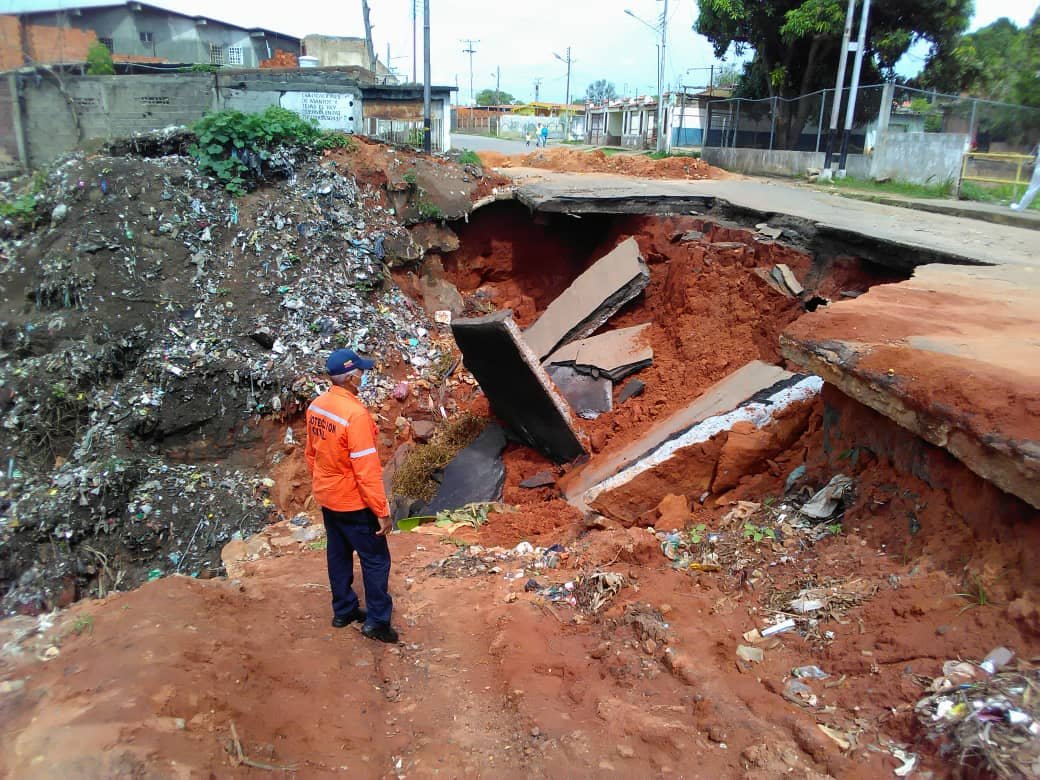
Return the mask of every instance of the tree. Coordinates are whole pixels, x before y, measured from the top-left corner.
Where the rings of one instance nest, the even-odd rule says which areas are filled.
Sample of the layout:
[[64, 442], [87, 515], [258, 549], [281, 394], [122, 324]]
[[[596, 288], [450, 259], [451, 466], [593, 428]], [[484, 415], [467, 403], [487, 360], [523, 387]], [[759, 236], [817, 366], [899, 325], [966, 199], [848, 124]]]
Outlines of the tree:
[[87, 75], [111, 75], [115, 74], [114, 64], [111, 53], [107, 47], [99, 41], [95, 40], [88, 48], [86, 58], [87, 69], [86, 70]]
[[1002, 18], [976, 31], [959, 37], [951, 53], [943, 59], [931, 59], [918, 78], [919, 84], [926, 88], [949, 92], [965, 92], [973, 96], [1007, 102], [1040, 105], [1040, 90], [1037, 76], [1040, 61], [1040, 10], [1027, 26], [1020, 29], [1010, 19]]
[[514, 97], [509, 93], [504, 91], [491, 89], [484, 89], [477, 93], [475, 97], [476, 106], [512, 105], [516, 102]]
[[599, 79], [589, 84], [586, 90], [585, 102], [599, 104], [617, 98], [617, 92], [614, 84], [604, 79]]
[[[745, 97], [793, 97], [833, 86], [846, 14], [846, 3], [842, 0], [701, 0], [694, 30], [711, 40], [717, 57], [723, 57], [732, 45], [740, 55], [750, 48], [755, 55], [746, 65], [737, 92]], [[922, 40], [931, 44], [930, 59], [945, 57], [968, 24], [973, 8], [973, 0], [890, 0], [873, 4], [871, 9], [861, 83], [876, 82], [880, 76], [894, 76], [894, 65], [912, 45]], [[820, 105], [815, 101], [807, 100], [778, 104], [778, 137], [785, 148], [791, 148], [799, 139], [809, 113]]]

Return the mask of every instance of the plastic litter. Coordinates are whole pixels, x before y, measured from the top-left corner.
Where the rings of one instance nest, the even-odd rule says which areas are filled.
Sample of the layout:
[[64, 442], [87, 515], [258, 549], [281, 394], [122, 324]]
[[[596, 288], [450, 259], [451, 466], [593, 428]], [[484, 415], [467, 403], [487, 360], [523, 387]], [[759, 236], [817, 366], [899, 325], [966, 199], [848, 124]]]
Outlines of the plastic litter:
[[980, 664], [980, 668], [991, 675], [998, 671], [1009, 663], [1014, 656], [1014, 652], [1005, 647], [1001, 646], [992, 650]]
[[826, 679], [831, 676], [815, 665], [807, 665], [792, 669], [791, 674], [796, 678], [819, 679]]
[[767, 637], [792, 630], [796, 627], [796, 623], [794, 619], [787, 619], [779, 623], [772, 625], [760, 630], [762, 637]]
[[853, 480], [845, 475], [839, 474], [831, 478], [825, 487], [819, 491], [805, 504], [800, 508], [803, 514], [813, 519], [822, 520], [830, 518], [837, 510], [847, 492], [851, 491], [853, 484]]

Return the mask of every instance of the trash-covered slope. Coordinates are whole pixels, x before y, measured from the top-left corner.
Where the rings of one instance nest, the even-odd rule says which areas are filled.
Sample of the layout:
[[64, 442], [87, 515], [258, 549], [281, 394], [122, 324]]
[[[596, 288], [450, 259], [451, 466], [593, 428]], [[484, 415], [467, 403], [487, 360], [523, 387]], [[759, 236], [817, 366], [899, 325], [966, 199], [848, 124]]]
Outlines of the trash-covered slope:
[[[221, 462], [272, 434], [271, 421], [293, 413], [312, 398], [324, 354], [330, 348], [349, 344], [388, 365], [405, 361], [421, 372], [440, 355], [429, 339], [425, 314], [399, 291], [384, 271], [385, 243], [411, 245], [404, 222], [457, 211], [483, 193], [480, 172], [358, 139], [349, 148], [324, 156], [295, 154], [287, 177], [234, 200], [185, 156], [74, 155], [58, 163], [36, 187], [38, 229], [22, 233], [9, 222], [0, 233], [0, 295], [4, 300], [0, 337], [0, 452], [3, 458], [0, 575], [1, 611], [33, 611], [175, 571], [206, 576], [220, 569], [219, 549], [236, 533], [249, 534], [266, 522], [272, 510], [262, 475]], [[371, 401], [386, 396], [394, 382], [380, 370], [364, 390]], [[152, 153], [163, 145], [139, 143], [129, 147]], [[394, 169], [397, 187], [380, 167]], [[437, 191], [453, 196], [437, 205]]]

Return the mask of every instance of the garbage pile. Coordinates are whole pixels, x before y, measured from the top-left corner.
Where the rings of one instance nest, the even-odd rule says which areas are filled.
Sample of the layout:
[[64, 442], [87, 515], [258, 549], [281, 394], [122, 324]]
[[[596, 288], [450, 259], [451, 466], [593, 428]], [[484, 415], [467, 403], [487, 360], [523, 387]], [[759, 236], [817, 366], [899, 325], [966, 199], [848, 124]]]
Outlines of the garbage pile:
[[928, 736], [941, 744], [940, 753], [956, 761], [961, 766], [1003, 778], [1036, 777], [1040, 772], [1040, 670], [1022, 665], [1006, 668], [1014, 655], [1009, 649], [1001, 647], [994, 650], [980, 663], [948, 660], [943, 667], [943, 674], [930, 683], [930, 694], [917, 702], [915, 709], [918, 721]]
[[[677, 570], [696, 572], [722, 572], [741, 579], [742, 584], [751, 584], [762, 575], [762, 568], [791, 562], [795, 551], [805, 545], [810, 545], [821, 539], [841, 532], [842, 507], [851, 502], [854, 492], [853, 479], [837, 474], [820, 490], [813, 492], [806, 488], [800, 491], [790, 491], [787, 497], [779, 502], [761, 502], [739, 501], [720, 519], [717, 529], [708, 529], [704, 523], [681, 530], [655, 532], [663, 553]], [[788, 481], [789, 488], [804, 473], [804, 467], [799, 467]]]
[[[0, 612], [36, 612], [87, 594], [135, 586], [156, 570], [203, 576], [220, 570], [219, 547], [236, 532], [248, 536], [267, 521], [272, 508], [260, 475], [215, 465], [224, 455], [259, 442], [263, 417], [281, 418], [302, 409], [319, 389], [323, 356], [332, 348], [348, 346], [378, 359], [381, 369], [367, 374], [363, 400], [377, 404], [390, 395], [396, 380], [385, 370], [400, 363], [420, 378], [441, 360], [446, 347], [425, 313], [387, 279], [383, 244], [406, 231], [384, 188], [357, 180], [342, 160], [298, 155], [285, 178], [243, 198], [233, 199], [188, 157], [162, 154], [167, 146], [139, 141], [110, 156], [71, 154], [35, 181], [36, 213], [45, 215], [40, 226], [0, 241], [0, 291], [5, 303], [0, 329]], [[134, 148], [160, 156], [133, 157]]]

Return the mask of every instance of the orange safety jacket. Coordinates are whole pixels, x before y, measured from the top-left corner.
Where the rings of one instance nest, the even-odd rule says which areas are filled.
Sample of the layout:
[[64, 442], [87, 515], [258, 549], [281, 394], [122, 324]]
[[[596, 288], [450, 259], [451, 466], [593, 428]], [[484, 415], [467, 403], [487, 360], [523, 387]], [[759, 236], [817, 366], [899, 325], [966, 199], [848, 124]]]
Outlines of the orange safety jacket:
[[350, 391], [334, 385], [329, 391], [321, 395], [312, 402], [306, 413], [307, 429], [306, 460], [312, 476], [312, 492], [320, 506], [336, 511], [355, 511], [368, 507], [379, 517], [388, 516], [390, 511], [383, 484], [382, 469], [376, 447], [378, 429], [367, 409]]

